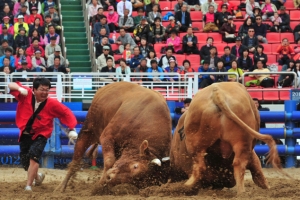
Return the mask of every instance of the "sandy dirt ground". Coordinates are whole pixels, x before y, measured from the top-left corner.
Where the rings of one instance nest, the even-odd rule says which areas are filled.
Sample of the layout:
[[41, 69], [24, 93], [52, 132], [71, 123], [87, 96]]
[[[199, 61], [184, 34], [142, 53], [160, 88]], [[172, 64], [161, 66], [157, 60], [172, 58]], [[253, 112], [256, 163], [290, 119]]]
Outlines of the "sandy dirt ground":
[[125, 194], [105, 196], [91, 196], [90, 193], [91, 189], [101, 175], [101, 170], [84, 169], [77, 173], [76, 179], [73, 179], [64, 193], [53, 192], [65, 175], [67, 170], [51, 169], [39, 169], [47, 175], [42, 186], [33, 187], [33, 192], [24, 192], [24, 188], [26, 183], [26, 172], [21, 168], [10, 168], [0, 167], [0, 200], [8, 200], [12, 199], [16, 200], [31, 199], [48, 199], [67, 200], [110, 199], [134, 200], [149, 199], [176, 199], [180, 200], [191, 199], [202, 199], [206, 200], [211, 199], [227, 199], [258, 200], [268, 199], [285, 200], [293, 200], [300, 199], [300, 169], [285, 169], [285, 171], [295, 178], [293, 179], [286, 178], [272, 169], [263, 169], [264, 173], [272, 189], [266, 190], [259, 188], [254, 184], [248, 171], [246, 172], [245, 181], [245, 186], [246, 192], [240, 196], [236, 196], [236, 188], [219, 190], [201, 189], [197, 195], [193, 196], [167, 196], [163, 194], [159, 194], [155, 196], [144, 197], [139, 194], [132, 194], [132, 190], [128, 192], [131, 194]]

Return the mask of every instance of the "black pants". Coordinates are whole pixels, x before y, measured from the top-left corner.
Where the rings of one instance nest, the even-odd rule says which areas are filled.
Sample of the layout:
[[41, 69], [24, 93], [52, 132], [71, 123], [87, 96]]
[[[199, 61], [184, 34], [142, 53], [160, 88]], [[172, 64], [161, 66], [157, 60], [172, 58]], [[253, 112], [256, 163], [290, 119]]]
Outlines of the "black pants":
[[27, 171], [29, 167], [30, 161], [30, 159], [32, 159], [36, 162], [39, 163], [39, 161], [41, 157], [45, 146], [47, 142], [47, 138], [46, 138], [43, 136], [39, 136], [33, 140], [32, 141], [32, 136], [28, 134], [22, 134], [21, 138], [20, 139], [20, 156], [21, 162], [25, 171]]
[[200, 52], [197, 48], [198, 47], [191, 47], [185, 46], [183, 49], [183, 53], [190, 54], [198, 54], [199, 56]]
[[184, 25], [182, 25], [179, 29], [180, 32], [186, 32], [188, 28], [188, 26]]
[[108, 26], [110, 30], [110, 32], [113, 32], [117, 30], [117, 28], [114, 23], [109, 23]]
[[289, 61], [290, 59], [287, 55], [283, 55], [283, 57], [282, 58], [278, 60], [279, 65], [286, 65], [284, 64], [289, 65]]
[[223, 37], [223, 41], [227, 43], [235, 43], [235, 38], [229, 38]]
[[268, 78], [266, 78], [260, 83], [260, 87], [261, 86], [265, 88], [270, 88], [274, 86], [274, 79]]

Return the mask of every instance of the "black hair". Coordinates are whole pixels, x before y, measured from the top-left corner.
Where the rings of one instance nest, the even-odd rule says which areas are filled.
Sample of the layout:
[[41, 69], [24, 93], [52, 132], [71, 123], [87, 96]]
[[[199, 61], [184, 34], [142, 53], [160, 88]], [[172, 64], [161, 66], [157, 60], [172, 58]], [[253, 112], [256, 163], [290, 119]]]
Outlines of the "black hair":
[[251, 24], [250, 27], [252, 24], [252, 22], [251, 18], [246, 18], [244, 21], [243, 26], [248, 26], [247, 23], [248, 19], [250, 19], [251, 20]]
[[99, 11], [101, 8], [103, 11], [103, 7], [100, 7], [96, 10]]
[[156, 17], [154, 20], [155, 23], [158, 19], [160, 22], [162, 21], [160, 17]]
[[111, 60], [113, 61], [113, 58], [112, 57], [108, 57], [107, 56], [106, 61]]
[[10, 62], [10, 57], [6, 57], [6, 55], [3, 60], [3, 63], [5, 59], [8, 59]]
[[192, 99], [190, 98], [186, 98], [183, 102], [184, 104], [189, 103], [191, 103]]
[[124, 62], [126, 65], [126, 60], [124, 58], [120, 58], [119, 61], [119, 63]]
[[263, 49], [261, 50], [264, 51], [264, 46], [260, 44], [260, 46], [259, 44], [256, 48], [256, 50], [259, 48]]
[[125, 32], [125, 28], [124, 27], [120, 27], [119, 30], [119, 32], [122, 28]]
[[37, 37], [33, 37], [35, 38], [32, 38], [31, 44], [32, 43], [37, 40], [39, 43], [39, 39]]
[[186, 59], [184, 60], [183, 61], [182, 66], [183, 64], [183, 67], [186, 62], [190, 65], [188, 66], [191, 66], [190, 61]]
[[212, 39], [212, 41], [214, 41], [213, 37], [207, 37], [206, 41], [209, 41], [207, 40]]
[[49, 24], [51, 25], [48, 25], [48, 29], [51, 27], [55, 28], [53, 24]]
[[8, 47], [8, 48], [5, 49], [5, 53], [6, 52], [8, 51], [12, 53], [12, 49]]
[[104, 19], [103, 18], [107, 19], [108, 18], [104, 15], [102, 16], [101, 16], [100, 20]]
[[224, 49], [225, 51], [225, 49], [229, 49], [230, 51], [230, 47], [229, 46], [225, 46]]
[[1, 44], [6, 43], [8, 43], [8, 40], [7, 39], [3, 39], [1, 42]]
[[151, 60], [150, 62], [151, 66], [154, 62], [155, 63], [157, 64], [157, 60]]
[[147, 57], [150, 58], [150, 52], [153, 52], [154, 54], [154, 58], [157, 57], [156, 52], [153, 50], [149, 50], [147, 54]]
[[51, 81], [50, 83], [49, 79], [42, 77], [38, 77], [34, 79], [33, 82], [33, 88], [35, 89], [39, 89], [37, 88], [41, 85], [46, 86], [48, 86], [50, 90], [51, 86]]
[[61, 60], [60, 56], [56, 56], [55, 55], [54, 60], [57, 59]]

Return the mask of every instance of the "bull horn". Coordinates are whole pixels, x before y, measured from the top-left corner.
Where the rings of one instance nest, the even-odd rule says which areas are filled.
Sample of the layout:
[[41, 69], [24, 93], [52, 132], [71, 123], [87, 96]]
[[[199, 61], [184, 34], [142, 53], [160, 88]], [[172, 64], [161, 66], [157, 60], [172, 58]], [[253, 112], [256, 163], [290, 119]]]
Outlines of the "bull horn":
[[159, 166], [161, 166], [161, 161], [157, 158], [154, 159], [150, 162], [153, 163]]
[[170, 157], [164, 157], [163, 159], [162, 157], [162, 162], [165, 162], [170, 160]]

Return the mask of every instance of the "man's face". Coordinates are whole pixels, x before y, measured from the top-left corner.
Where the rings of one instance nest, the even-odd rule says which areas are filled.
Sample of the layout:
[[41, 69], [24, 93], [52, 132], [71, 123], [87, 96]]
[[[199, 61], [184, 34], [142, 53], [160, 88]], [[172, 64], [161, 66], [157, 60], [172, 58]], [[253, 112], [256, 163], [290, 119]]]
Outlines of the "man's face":
[[142, 60], [140, 63], [140, 64], [142, 67], [146, 67], [147, 65], [147, 64], [146, 60]]
[[106, 18], [102, 18], [101, 20], [101, 24], [104, 24], [102, 25], [106, 24], [106, 20], [107, 22]]
[[33, 47], [38, 47], [38, 40], [36, 40], [32, 43], [33, 45]]
[[284, 14], [285, 12], [285, 10], [280, 10], [280, 14]]
[[123, 38], [124, 37], [126, 32], [124, 31], [126, 30], [122, 29], [120, 30], [120, 34]]
[[193, 34], [193, 30], [190, 28], [188, 28], [187, 33], [187, 34], [192, 35]]
[[3, 64], [5, 66], [9, 66], [10, 62], [8, 59], [4, 59]]
[[210, 51], [210, 52], [213, 56], [216, 52], [216, 49], [215, 48], [211, 48]]
[[152, 68], [156, 69], [157, 67], [157, 63], [152, 63], [151, 66]]
[[214, 13], [214, 7], [209, 7], [209, 11], [210, 13]]
[[50, 40], [51, 45], [55, 45], [56, 44], [56, 40]]
[[108, 55], [109, 53], [109, 49], [103, 49], [103, 51], [104, 55]]
[[206, 71], [209, 67], [209, 64], [205, 63], [204, 65], [203, 63], [203, 67]]
[[141, 25], [146, 25], [147, 20], [141, 20]]
[[262, 62], [257, 62], [257, 67], [258, 69], [262, 69], [263, 67], [263, 66]]
[[104, 45], [108, 44], [108, 40], [105, 36], [105, 38], [102, 38], [102, 44]]
[[166, 54], [168, 57], [172, 56], [172, 50], [168, 50], [166, 53]]
[[254, 35], [254, 29], [249, 29], [248, 31], [248, 35], [251, 37], [255, 36]]
[[5, 51], [5, 53], [6, 57], [10, 57], [11, 56], [11, 52], [9, 51]]
[[124, 12], [124, 16], [128, 16], [129, 14], [129, 10], [126, 9]]
[[49, 24], [51, 21], [51, 17], [46, 17], [48, 18], [45, 18], [46, 23]]
[[225, 55], [229, 55], [230, 53], [230, 51], [227, 47], [224, 51]]
[[261, 24], [261, 19], [262, 21], [261, 17], [256, 17], [256, 22], [257, 24]]
[[139, 48], [134, 48], [134, 55], [136, 55], [136, 56], [140, 54], [140, 52]]
[[241, 45], [241, 41], [239, 40], [237, 40], [236, 43], [237, 46], [240, 46]]
[[53, 26], [52, 25], [49, 29], [49, 32], [52, 34], [54, 34], [55, 30]]
[[108, 67], [112, 67], [113, 65], [113, 64], [112, 60], [107, 60], [107, 65]]
[[226, 12], [227, 11], [227, 7], [225, 6], [222, 7], [222, 12]]
[[106, 35], [106, 29], [100, 29], [100, 35]]
[[40, 85], [37, 89], [34, 89], [34, 93], [37, 101], [40, 102], [41, 102], [47, 99], [50, 88], [49, 87], [44, 85]]
[[60, 51], [56, 51], [54, 52], [55, 56], [59, 56], [60, 55]]
[[183, 11], [181, 12], [186, 12], [187, 10], [187, 6], [185, 5], [183, 5], [181, 9]]
[[57, 66], [61, 65], [60, 64], [60, 60], [56, 58], [54, 61], [54, 65]]
[[102, 15], [103, 13], [103, 9], [99, 9], [98, 11], [98, 15]]
[[207, 40], [207, 44], [212, 45], [213, 41], [211, 38]]
[[8, 43], [7, 42], [3, 42], [2, 45], [2, 46], [4, 49], [8, 47]]
[[[6, 74], [10, 74], [10, 70], [9, 67], [4, 67], [3, 73], [4, 72]], [[3, 64], [5, 65], [3, 66], [9, 66], [7, 65]], [[5, 60], [7, 60], [6, 58], [4, 61], [5, 64]]]
[[52, 13], [50, 14], [54, 13], [55, 9], [54, 11], [54, 7], [50, 7], [52, 8], [49, 8], [49, 13]]
[[27, 7], [22, 7], [21, 10], [22, 13], [25, 13], [27, 11]]
[[144, 12], [143, 11], [139, 11], [138, 14], [138, 16], [142, 17], [143, 15], [144, 17]]

